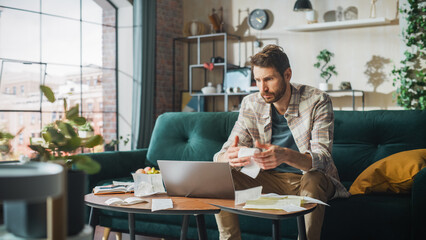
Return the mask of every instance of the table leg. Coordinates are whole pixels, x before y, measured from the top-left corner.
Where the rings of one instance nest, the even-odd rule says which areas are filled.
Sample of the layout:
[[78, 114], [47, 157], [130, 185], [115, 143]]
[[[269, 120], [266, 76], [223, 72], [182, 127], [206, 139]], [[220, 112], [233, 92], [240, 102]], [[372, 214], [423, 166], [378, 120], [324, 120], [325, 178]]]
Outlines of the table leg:
[[298, 216], [297, 219], [298, 228], [299, 238], [297, 239], [301, 240], [305, 240], [307, 239], [305, 225], [304, 216], [302, 215], [303, 216]]
[[275, 240], [279, 240], [280, 238], [280, 220], [272, 220], [272, 239]]
[[89, 221], [89, 225], [92, 227], [93, 231], [93, 238], [96, 231], [96, 227], [99, 223], [99, 209], [92, 207], [90, 209]]
[[205, 223], [204, 215], [202, 214], [197, 214], [195, 215], [197, 224], [199, 239], [202, 240], [206, 240], [207, 238], [206, 228]]
[[134, 213], [128, 213], [128, 218], [129, 230], [130, 240], [135, 240], [135, 224]]
[[187, 236], [187, 232], [189, 223], [189, 215], [183, 215], [182, 226], [181, 231], [180, 240], [185, 240]]

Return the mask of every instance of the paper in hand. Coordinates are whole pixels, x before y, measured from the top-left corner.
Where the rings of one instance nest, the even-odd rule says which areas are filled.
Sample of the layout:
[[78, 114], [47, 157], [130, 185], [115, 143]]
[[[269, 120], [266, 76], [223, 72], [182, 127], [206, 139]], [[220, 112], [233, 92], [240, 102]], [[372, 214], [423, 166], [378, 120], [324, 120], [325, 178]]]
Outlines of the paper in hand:
[[[249, 176], [254, 179], [256, 178], [260, 171], [260, 168], [256, 162], [251, 158], [250, 159], [250, 164], [249, 164], [245, 166], [241, 169], [241, 172]], [[241, 148], [238, 153], [238, 158], [242, 157], [253, 156], [255, 152], [256, 153], [259, 153], [260, 151], [259, 149], [255, 148]]]

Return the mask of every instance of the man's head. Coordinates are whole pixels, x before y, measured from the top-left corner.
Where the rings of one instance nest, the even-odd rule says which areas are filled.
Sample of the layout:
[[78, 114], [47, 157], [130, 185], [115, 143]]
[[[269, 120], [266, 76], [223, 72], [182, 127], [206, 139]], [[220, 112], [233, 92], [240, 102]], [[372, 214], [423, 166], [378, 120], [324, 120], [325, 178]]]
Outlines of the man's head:
[[273, 68], [284, 77], [284, 73], [290, 66], [289, 60], [287, 56], [281, 47], [276, 45], [271, 44], [266, 46], [262, 49], [263, 50], [252, 56], [250, 61], [252, 68], [256, 66], [264, 68], [268, 68], [272, 67]]
[[251, 58], [251, 62], [253, 75], [262, 97], [268, 103], [273, 103], [277, 102], [282, 99], [285, 94], [292, 74], [287, 55], [283, 51], [281, 47], [274, 45], [268, 45], [260, 52], [255, 55]]

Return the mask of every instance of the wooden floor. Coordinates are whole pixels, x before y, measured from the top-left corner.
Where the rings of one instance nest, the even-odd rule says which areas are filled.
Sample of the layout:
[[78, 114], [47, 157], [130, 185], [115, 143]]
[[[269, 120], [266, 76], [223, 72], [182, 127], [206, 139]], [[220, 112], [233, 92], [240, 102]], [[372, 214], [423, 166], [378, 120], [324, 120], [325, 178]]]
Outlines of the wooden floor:
[[[104, 240], [102, 239], [104, 231], [104, 227], [98, 226], [97, 226], [95, 231], [94, 240]], [[172, 239], [167, 239], [151, 237], [146, 236], [136, 235], [136, 240], [170, 240]], [[112, 231], [111, 231], [108, 239], [104, 239], [107, 240], [116, 240], [115, 235], [116, 237], [116, 233]], [[129, 234], [125, 233], [122, 233], [122, 240], [128, 240], [130, 239]]]

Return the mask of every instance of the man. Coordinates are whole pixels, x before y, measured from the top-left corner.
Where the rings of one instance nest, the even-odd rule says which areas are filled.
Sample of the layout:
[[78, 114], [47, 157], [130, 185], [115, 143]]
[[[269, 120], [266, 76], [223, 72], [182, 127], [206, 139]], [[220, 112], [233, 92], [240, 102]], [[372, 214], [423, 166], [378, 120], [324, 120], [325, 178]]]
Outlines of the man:
[[[349, 194], [340, 182], [337, 171], [331, 156], [333, 138], [334, 118], [331, 100], [328, 95], [313, 87], [297, 84], [290, 84], [292, 73], [287, 56], [279, 46], [269, 45], [251, 58], [252, 72], [260, 93], [251, 94], [243, 99], [238, 119], [227, 141], [223, 146], [221, 151], [214, 155], [214, 161], [221, 162], [229, 162], [231, 167], [236, 190], [245, 189], [261, 185], [264, 193], [272, 193], [309, 196], [326, 202], [330, 199], [337, 197], [348, 197]], [[222, 211], [216, 217], [221, 239], [241, 239], [237, 215]], [[321, 230], [325, 208], [320, 204], [313, 212], [305, 216], [307, 235], [308, 239], [320, 239]], [[263, 152], [253, 154], [253, 159], [262, 169], [258, 176], [254, 179], [242, 173], [238, 169], [250, 163], [250, 157], [244, 157], [238, 158], [238, 151], [244, 147], [257, 147]]]

